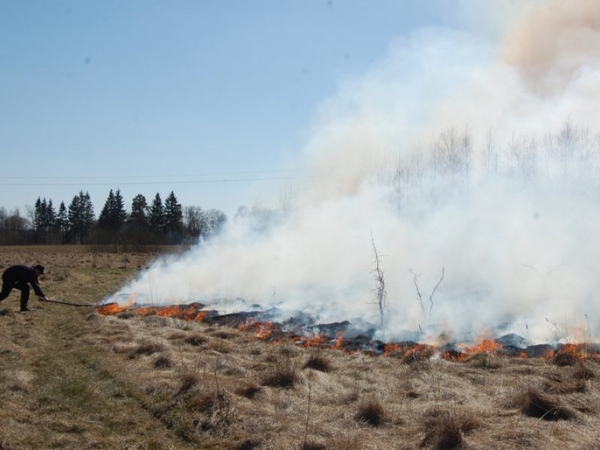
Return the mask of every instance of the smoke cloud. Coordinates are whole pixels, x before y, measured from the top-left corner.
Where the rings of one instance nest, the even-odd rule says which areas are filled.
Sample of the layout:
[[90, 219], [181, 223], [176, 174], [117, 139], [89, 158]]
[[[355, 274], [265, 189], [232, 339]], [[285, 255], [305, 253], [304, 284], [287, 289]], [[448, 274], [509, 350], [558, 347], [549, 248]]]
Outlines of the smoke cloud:
[[[199, 244], [183, 256], [161, 259], [106, 301], [124, 301], [134, 293], [138, 302], [165, 304], [199, 301], [223, 312], [275, 308], [282, 318], [308, 314], [321, 323], [348, 320], [362, 327], [376, 327], [378, 338], [386, 340], [417, 339], [422, 341], [473, 340], [485, 332], [496, 336], [514, 331], [534, 343], [597, 338], [600, 331], [600, 277], [600, 234], [600, 120], [596, 113], [600, 108], [600, 7], [596, 0], [533, 2], [510, 23], [499, 43], [455, 30], [425, 29], [391, 43], [387, 56], [361, 78], [343, 81], [337, 94], [323, 103], [316, 113], [311, 135], [297, 163], [315, 175], [306, 184], [297, 186], [283, 209], [255, 211], [231, 221], [219, 237]], [[386, 295], [381, 315], [375, 275], [376, 256], [384, 273]]]

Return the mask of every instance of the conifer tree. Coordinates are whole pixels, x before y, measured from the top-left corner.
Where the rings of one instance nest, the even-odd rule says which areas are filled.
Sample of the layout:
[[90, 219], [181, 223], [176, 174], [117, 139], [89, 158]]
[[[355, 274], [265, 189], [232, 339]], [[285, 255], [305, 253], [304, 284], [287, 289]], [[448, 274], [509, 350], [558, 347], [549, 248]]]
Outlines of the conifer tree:
[[92, 203], [88, 191], [84, 194], [82, 190], [73, 199], [68, 210], [69, 236], [76, 241], [83, 243], [94, 221], [94, 212]]
[[119, 230], [125, 222], [127, 215], [124, 206], [124, 202], [119, 190], [114, 194], [112, 188], [99, 217], [98, 223], [101, 228], [112, 230]]
[[33, 227], [35, 231], [36, 240], [39, 242], [45, 243], [47, 233], [55, 226], [56, 214], [51, 199], [47, 202], [45, 198], [41, 199], [39, 196], [34, 204], [33, 219]]
[[55, 222], [55, 228], [59, 233], [61, 240], [64, 238], [68, 230], [68, 225], [69, 225], [67, 209], [63, 200], [59, 206]]
[[183, 229], [183, 217], [182, 206], [178, 202], [176, 196], [172, 190], [168, 197], [166, 198], [164, 207], [165, 215], [165, 231], [168, 233], [180, 233]]
[[146, 198], [142, 194], [138, 194], [133, 198], [131, 206], [131, 213], [129, 218], [129, 222], [136, 225], [144, 225], [148, 224], [148, 218], [147, 216], [148, 206]]
[[150, 227], [153, 231], [157, 232], [161, 232], [164, 230], [165, 222], [165, 211], [163, 203], [159, 193], [157, 193], [150, 207], [149, 212], [149, 221]]

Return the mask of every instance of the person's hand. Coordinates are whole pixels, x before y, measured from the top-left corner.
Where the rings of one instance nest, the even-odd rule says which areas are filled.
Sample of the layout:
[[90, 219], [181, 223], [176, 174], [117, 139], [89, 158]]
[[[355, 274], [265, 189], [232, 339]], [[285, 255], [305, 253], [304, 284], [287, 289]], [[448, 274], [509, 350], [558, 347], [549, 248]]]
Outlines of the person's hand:
[[39, 297], [39, 300], [42, 301], [49, 301], [49, 298], [46, 296], [42, 297]]

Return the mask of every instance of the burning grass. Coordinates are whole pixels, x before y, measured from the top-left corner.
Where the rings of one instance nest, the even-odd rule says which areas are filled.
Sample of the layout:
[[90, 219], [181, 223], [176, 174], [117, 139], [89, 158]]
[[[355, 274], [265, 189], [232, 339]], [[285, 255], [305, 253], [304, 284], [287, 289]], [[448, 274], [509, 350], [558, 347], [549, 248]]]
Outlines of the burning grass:
[[[377, 448], [424, 449], [474, 448], [562, 450], [572, 448], [600, 448], [600, 440], [594, 431], [600, 426], [600, 385], [597, 360], [575, 348], [567, 359], [557, 353], [531, 358], [512, 356], [494, 348], [483, 350], [472, 346], [453, 353], [454, 358], [446, 360], [434, 355], [431, 347], [403, 344], [375, 354], [350, 349], [350, 343], [334, 337], [323, 343], [277, 334], [277, 340], [264, 339], [266, 328], [255, 323], [242, 330], [235, 327], [128, 311], [112, 316], [59, 305], [40, 304], [32, 315], [17, 314], [18, 296], [12, 296], [2, 305], [7, 313], [0, 316], [0, 447], [14, 450], [50, 448], [152, 448], [309, 449], [368, 450]], [[93, 273], [86, 264], [70, 266], [68, 279], [50, 279], [44, 287], [51, 297], [92, 304], [135, 273], [142, 262], [131, 255], [129, 263], [120, 255], [114, 269], [97, 257]], [[94, 258], [78, 253], [83, 262]], [[44, 254], [46, 265], [52, 268], [52, 261]]]

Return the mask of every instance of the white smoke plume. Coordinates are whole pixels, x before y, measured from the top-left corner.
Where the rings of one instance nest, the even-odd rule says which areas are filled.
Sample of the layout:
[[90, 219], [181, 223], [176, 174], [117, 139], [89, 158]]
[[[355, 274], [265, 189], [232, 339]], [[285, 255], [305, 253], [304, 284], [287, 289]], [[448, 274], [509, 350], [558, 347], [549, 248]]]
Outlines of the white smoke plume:
[[[315, 175], [306, 185], [298, 186], [291, 207], [271, 213], [271, 222], [258, 228], [253, 215], [230, 223], [219, 237], [192, 248], [186, 255], [160, 260], [106, 301], [122, 301], [135, 292], [138, 302], [158, 304], [202, 302], [225, 313], [244, 310], [254, 303], [261, 309], [276, 307], [283, 318], [307, 313], [322, 323], [345, 320], [377, 328], [377, 337], [389, 341], [409, 338], [432, 342], [442, 335], [451, 340], [473, 340], [483, 333], [499, 334], [516, 332], [532, 343], [598, 338], [600, 331], [600, 232], [600, 119], [596, 112], [600, 110], [600, 4], [595, 0], [533, 2], [510, 24], [500, 44], [463, 32], [428, 28], [391, 44], [388, 55], [360, 79], [344, 81], [337, 95], [321, 105], [300, 162]], [[376, 292], [375, 249], [384, 272], [386, 296], [382, 325]]]

